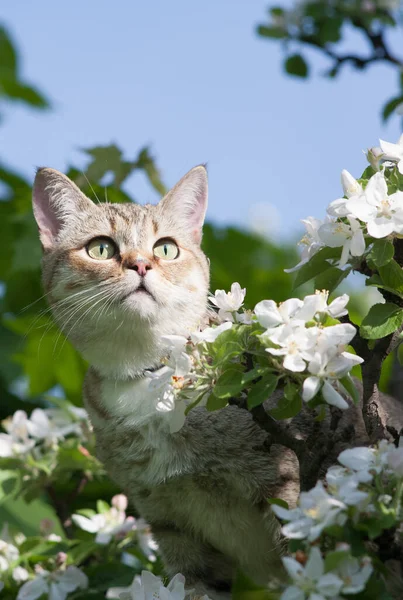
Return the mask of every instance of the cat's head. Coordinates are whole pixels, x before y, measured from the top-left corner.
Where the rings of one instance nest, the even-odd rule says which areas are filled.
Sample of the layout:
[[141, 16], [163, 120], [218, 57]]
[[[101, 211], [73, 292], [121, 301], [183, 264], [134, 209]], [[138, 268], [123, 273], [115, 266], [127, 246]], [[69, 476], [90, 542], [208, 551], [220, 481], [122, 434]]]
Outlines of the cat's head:
[[203, 165], [190, 170], [169, 193], [155, 206], [150, 205], [95, 203], [88, 199], [69, 178], [55, 170], [46, 168], [38, 170], [33, 188], [33, 207], [43, 248], [43, 281], [56, 322], [88, 361], [101, 370], [119, 376], [121, 364], [125, 374], [134, 374], [157, 363], [163, 352], [160, 341], [162, 334], [185, 334], [197, 326], [205, 315], [209, 280], [208, 262], [200, 247], [203, 223], [207, 205], [207, 174]]

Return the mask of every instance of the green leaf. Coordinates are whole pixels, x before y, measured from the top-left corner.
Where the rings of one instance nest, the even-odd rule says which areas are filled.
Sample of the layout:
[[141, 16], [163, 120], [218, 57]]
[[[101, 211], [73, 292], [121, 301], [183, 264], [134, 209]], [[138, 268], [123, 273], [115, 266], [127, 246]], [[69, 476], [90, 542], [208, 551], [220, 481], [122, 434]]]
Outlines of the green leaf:
[[360, 399], [358, 391], [352, 379], [349, 375], [347, 375], [339, 380], [340, 382], [355, 404], [358, 404]]
[[360, 329], [360, 335], [365, 339], [380, 339], [396, 331], [403, 324], [403, 309], [392, 303], [387, 303], [385, 304], [377, 304], [371, 307], [367, 315], [363, 320]]
[[394, 290], [399, 294], [403, 293], [403, 270], [396, 261], [392, 259], [384, 266], [378, 268], [383, 284]]
[[287, 73], [298, 77], [305, 78], [308, 76], [308, 66], [304, 58], [299, 54], [295, 54], [288, 57], [285, 62], [284, 66]]
[[300, 387], [288, 381], [284, 389], [284, 395], [279, 401], [277, 407], [269, 411], [269, 414], [275, 419], [279, 420], [291, 418], [298, 414], [302, 407], [302, 398], [300, 394]]
[[4, 71], [11, 75], [12, 74], [16, 75], [17, 71], [17, 56], [16, 51], [12, 42], [7, 32], [4, 27], [0, 27], [0, 54], [1, 58], [0, 75], [3, 75]]
[[368, 259], [374, 263], [376, 267], [383, 267], [389, 263], [393, 259], [394, 253], [394, 246], [392, 242], [386, 239], [379, 239], [374, 242], [372, 247], [368, 255]]
[[393, 98], [385, 104], [382, 110], [382, 117], [384, 121], [386, 121], [400, 104], [403, 103], [403, 95], [398, 96]]
[[276, 26], [264, 26], [262, 25], [257, 27], [257, 34], [263, 37], [266, 37], [274, 39], [280, 39], [288, 37], [287, 31], [283, 28]]
[[247, 402], [248, 409], [251, 410], [255, 407], [261, 404], [271, 396], [277, 387], [279, 378], [274, 375], [270, 373], [263, 377], [260, 381], [255, 384], [249, 392]]
[[336, 267], [331, 267], [319, 274], [315, 279], [315, 289], [320, 290], [328, 290], [330, 293], [337, 288], [344, 279], [350, 274], [351, 268], [344, 269], [344, 271]]
[[236, 396], [241, 392], [244, 386], [242, 372], [235, 369], [228, 369], [219, 377], [214, 387], [214, 397], [221, 399], [227, 399], [231, 397]]
[[325, 559], [325, 573], [330, 572], [339, 567], [340, 564], [348, 558], [348, 553], [344, 551], [333, 551], [327, 553]]
[[285, 501], [279, 498], [270, 498], [266, 501], [271, 505], [277, 505], [282, 507], [283, 508], [288, 509], [289, 507], [288, 503]]
[[98, 499], [96, 504], [97, 510], [98, 513], [101, 514], [107, 513], [109, 512], [111, 508], [108, 503], [103, 500], [99, 499]]
[[293, 287], [294, 289], [318, 275], [329, 268], [331, 266], [328, 261], [328, 259], [336, 258], [340, 258], [341, 254], [341, 248], [331, 248], [325, 247], [320, 250], [310, 259], [308, 263], [304, 264], [297, 272]]
[[401, 343], [398, 347], [397, 352], [397, 356], [399, 364], [403, 366], [403, 343]]
[[217, 398], [213, 392], [209, 397], [206, 404], [206, 407], [208, 411], [213, 411], [218, 410], [224, 408], [227, 404], [227, 400], [222, 398]]

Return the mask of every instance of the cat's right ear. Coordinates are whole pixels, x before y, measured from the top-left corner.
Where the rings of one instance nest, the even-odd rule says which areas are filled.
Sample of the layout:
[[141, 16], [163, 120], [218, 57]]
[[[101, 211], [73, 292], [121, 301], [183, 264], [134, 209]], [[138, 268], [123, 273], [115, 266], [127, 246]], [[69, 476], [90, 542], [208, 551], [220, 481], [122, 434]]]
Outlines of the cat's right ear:
[[58, 235], [64, 224], [72, 217], [77, 216], [83, 211], [93, 208], [93, 204], [67, 176], [53, 169], [47, 168], [40, 168], [37, 172], [34, 183], [33, 190], [33, 211], [39, 230], [40, 239], [44, 250], [50, 250], [53, 246]]

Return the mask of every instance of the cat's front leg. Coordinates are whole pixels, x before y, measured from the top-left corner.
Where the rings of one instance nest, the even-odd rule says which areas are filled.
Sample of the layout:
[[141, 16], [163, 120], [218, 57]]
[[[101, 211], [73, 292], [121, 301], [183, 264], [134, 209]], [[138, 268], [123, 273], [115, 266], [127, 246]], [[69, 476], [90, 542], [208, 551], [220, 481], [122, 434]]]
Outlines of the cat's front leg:
[[178, 573], [185, 575], [187, 589], [194, 590], [193, 595], [199, 597], [207, 594], [211, 600], [229, 600], [231, 596], [231, 588], [235, 570], [234, 565], [230, 559], [197, 536], [190, 535], [169, 525], [154, 524], [152, 526], [153, 536], [158, 544], [167, 574], [171, 577]]

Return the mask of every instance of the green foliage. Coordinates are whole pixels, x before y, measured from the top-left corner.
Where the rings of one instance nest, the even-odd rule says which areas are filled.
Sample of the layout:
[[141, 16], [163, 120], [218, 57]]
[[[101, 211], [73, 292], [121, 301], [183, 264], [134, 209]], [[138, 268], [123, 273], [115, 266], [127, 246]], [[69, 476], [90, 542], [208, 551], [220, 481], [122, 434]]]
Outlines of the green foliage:
[[360, 335], [365, 339], [377, 339], [382, 338], [397, 330], [403, 324], [403, 309], [392, 303], [387, 303], [383, 304], [377, 304], [372, 307], [367, 315], [362, 322], [360, 329]]
[[379, 239], [374, 242], [370, 251], [368, 254], [368, 260], [372, 261], [376, 267], [383, 267], [387, 265], [393, 258], [394, 254], [394, 247], [392, 242], [387, 239]]
[[[314, 50], [322, 54], [329, 63], [329, 67], [324, 73], [328, 78], [335, 79], [346, 64], [361, 72], [377, 62], [385, 62], [395, 70], [399, 86], [398, 90], [382, 109], [382, 120], [387, 120], [392, 114], [396, 114], [396, 109], [403, 101], [403, 79], [401, 75], [403, 60], [402, 55], [395, 54], [389, 42], [389, 30], [402, 25], [398, 6], [391, 3], [374, 2], [367, 6], [346, 0], [338, 0], [330, 2], [311, 0], [303, 3], [295, 2], [281, 6], [271, 7], [268, 11], [268, 22], [257, 26], [257, 34], [262, 38], [281, 42], [285, 56], [285, 70], [289, 75], [307, 78], [310, 72], [309, 64], [301, 54], [301, 50]], [[367, 50], [363, 52], [345, 52], [343, 44], [346, 36], [352, 29], [359, 33], [367, 43]], [[289, 46], [297, 51], [289, 57]]]
[[16, 49], [8, 33], [4, 27], [0, 26], [0, 54], [1, 58], [0, 69], [0, 103], [3, 101], [11, 102], [18, 101], [35, 108], [44, 108], [48, 107], [48, 103], [44, 96], [34, 87], [25, 83], [20, 77], [19, 61]]
[[[311, 259], [298, 270], [294, 282], [294, 289], [298, 287], [317, 276], [321, 276], [323, 272], [326, 272], [331, 266], [329, 260], [335, 258], [340, 258], [341, 252], [341, 248], [334, 248], [324, 247], [317, 252]], [[341, 274], [337, 273], [337, 277], [342, 280]], [[334, 272], [332, 271], [332, 277]], [[318, 289], [324, 289], [323, 287]]]
[[285, 70], [288, 74], [303, 78], [306, 78], [308, 75], [308, 66], [304, 58], [299, 54], [295, 54], [288, 57], [285, 62], [284, 65]]

